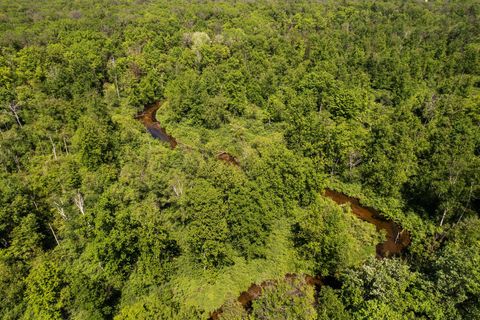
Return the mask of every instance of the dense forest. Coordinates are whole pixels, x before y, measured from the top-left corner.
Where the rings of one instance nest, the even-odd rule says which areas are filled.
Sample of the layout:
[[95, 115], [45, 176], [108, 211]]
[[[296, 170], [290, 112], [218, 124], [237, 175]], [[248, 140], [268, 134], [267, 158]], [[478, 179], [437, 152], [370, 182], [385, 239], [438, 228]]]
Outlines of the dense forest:
[[[0, 0], [0, 319], [8, 319], [356, 319], [480, 319], [480, 0], [307, 1], [105, 0]], [[378, 249], [388, 237], [399, 250]], [[354, 208], [376, 216], [373, 221], [359, 215]]]

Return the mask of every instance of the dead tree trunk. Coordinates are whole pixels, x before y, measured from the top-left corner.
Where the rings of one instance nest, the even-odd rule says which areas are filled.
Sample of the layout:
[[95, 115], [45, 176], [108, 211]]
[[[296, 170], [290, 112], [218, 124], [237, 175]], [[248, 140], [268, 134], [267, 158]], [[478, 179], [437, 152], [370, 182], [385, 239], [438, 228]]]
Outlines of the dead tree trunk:
[[50, 223], [48, 223], [48, 225], [54, 237], [56, 242], [57, 242], [57, 245], [60, 245], [59, 241]]
[[444, 209], [442, 217], [440, 223], [440, 227], [443, 225], [444, 221], [445, 218], [448, 210], [446, 209], [448, 208]]
[[49, 138], [49, 139], [51, 143], [52, 147], [53, 155], [54, 155], [54, 159], [57, 160], [56, 148], [54, 143], [50, 135]]
[[84, 200], [82, 195], [78, 190], [74, 198], [74, 202], [77, 207], [83, 216], [85, 213], [84, 204]]
[[19, 108], [18, 104], [12, 102], [9, 104], [9, 108], [16, 120], [17, 123], [21, 128], [22, 126], [18, 113], [18, 108]]
[[63, 136], [63, 141], [66, 154], [68, 155], [69, 153], [68, 147], [66, 141], [65, 136]]
[[63, 205], [62, 201], [61, 204], [60, 204], [56, 202], [54, 202], [55, 206], [56, 206], [57, 210], [62, 218], [65, 220], [68, 220], [68, 218], [64, 211]]

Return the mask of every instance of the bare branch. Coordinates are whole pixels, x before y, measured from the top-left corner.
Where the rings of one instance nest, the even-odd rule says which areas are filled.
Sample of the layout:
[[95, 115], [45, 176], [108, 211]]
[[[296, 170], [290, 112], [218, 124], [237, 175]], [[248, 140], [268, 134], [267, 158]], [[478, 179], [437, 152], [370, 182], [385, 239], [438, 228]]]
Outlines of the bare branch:
[[16, 120], [17, 123], [21, 128], [22, 126], [20, 119], [18, 115], [19, 105], [17, 103], [11, 102], [9, 105], [9, 109], [12, 113]]
[[178, 178], [177, 178], [172, 186], [172, 188], [176, 196], [179, 197], [183, 194], [183, 187], [181, 182], [180, 182]]
[[68, 218], [64, 211], [63, 204], [62, 200], [61, 202], [61, 206], [59, 203], [55, 202], [54, 203], [60, 215], [64, 220], [68, 220]]
[[85, 213], [84, 204], [84, 200], [82, 195], [78, 190], [74, 198], [74, 202], [77, 207], [83, 216]]

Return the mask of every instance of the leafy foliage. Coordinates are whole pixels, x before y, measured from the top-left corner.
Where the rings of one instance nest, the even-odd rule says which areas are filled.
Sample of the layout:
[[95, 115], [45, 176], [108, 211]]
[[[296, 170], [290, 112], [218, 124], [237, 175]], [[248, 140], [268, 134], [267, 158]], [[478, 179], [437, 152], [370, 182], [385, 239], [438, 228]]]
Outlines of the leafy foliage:
[[[480, 31], [478, 1], [245, 1], [204, 2], [104, 0], [55, 1], [0, 0], [0, 317], [4, 319], [204, 319], [221, 306], [226, 319], [411, 319], [475, 319], [480, 317], [479, 260], [480, 156]], [[326, 185], [356, 197], [409, 231], [413, 242], [401, 259], [374, 260], [375, 248], [382, 235], [373, 227], [321, 195]], [[175, 150], [152, 138], [135, 118], [146, 105], [164, 101], [156, 117], [167, 132], [179, 141]], [[329, 276], [334, 285], [316, 290], [305, 283], [284, 280], [287, 273]], [[249, 310], [236, 300], [242, 291], [267, 280], [271, 281]], [[234, 161], [220, 160], [227, 153]]]

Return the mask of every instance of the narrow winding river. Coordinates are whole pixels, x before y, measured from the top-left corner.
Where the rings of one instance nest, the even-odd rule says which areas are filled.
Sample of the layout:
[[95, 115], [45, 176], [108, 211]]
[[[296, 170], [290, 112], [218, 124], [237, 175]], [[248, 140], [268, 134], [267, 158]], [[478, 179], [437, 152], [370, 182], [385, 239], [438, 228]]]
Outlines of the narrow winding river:
[[359, 200], [333, 190], [326, 189], [324, 195], [325, 196], [333, 200], [338, 204], [344, 204], [349, 203], [353, 213], [359, 218], [376, 226], [377, 230], [386, 232], [386, 240], [376, 246], [377, 256], [382, 258], [400, 254], [410, 243], [411, 241], [409, 233], [396, 223], [390, 220], [387, 220], [383, 217], [374, 209], [364, 207], [360, 205]]
[[[409, 233], [396, 223], [381, 216], [376, 210], [361, 206], [358, 199], [353, 198], [334, 190], [326, 189], [323, 196], [330, 198], [338, 204], [349, 204], [353, 213], [359, 218], [376, 226], [377, 230], [386, 232], [386, 240], [376, 246], [376, 253], [378, 258], [385, 258], [401, 254], [404, 249], [409, 245], [411, 241]], [[156, 103], [146, 106], [143, 112], [135, 117], [141, 121], [153, 137], [170, 144], [171, 149], [176, 147], [178, 143], [176, 139], [170, 135], [165, 130], [156, 119], [156, 112], [161, 106], [163, 102], [156, 102]], [[276, 282], [272, 280], [267, 280], [259, 284], [253, 284], [245, 291], [241, 293], [237, 300], [241, 305], [247, 308], [251, 305], [252, 301], [262, 294], [262, 288], [274, 285]], [[306, 284], [315, 286], [328, 285], [335, 280], [329, 279], [323, 279], [306, 275], [287, 274], [284, 280], [292, 280], [302, 276]], [[215, 157], [218, 159], [234, 165], [239, 166], [238, 160], [234, 157], [226, 152], [221, 152]], [[211, 319], [219, 319], [222, 312], [222, 307], [211, 314]]]
[[144, 125], [153, 137], [162, 141], [169, 143], [171, 148], [174, 149], [178, 144], [175, 138], [168, 134], [164, 128], [159, 123], [156, 118], [156, 113], [163, 103], [159, 101], [155, 103], [145, 107], [143, 112], [137, 115], [136, 118], [140, 120]]

